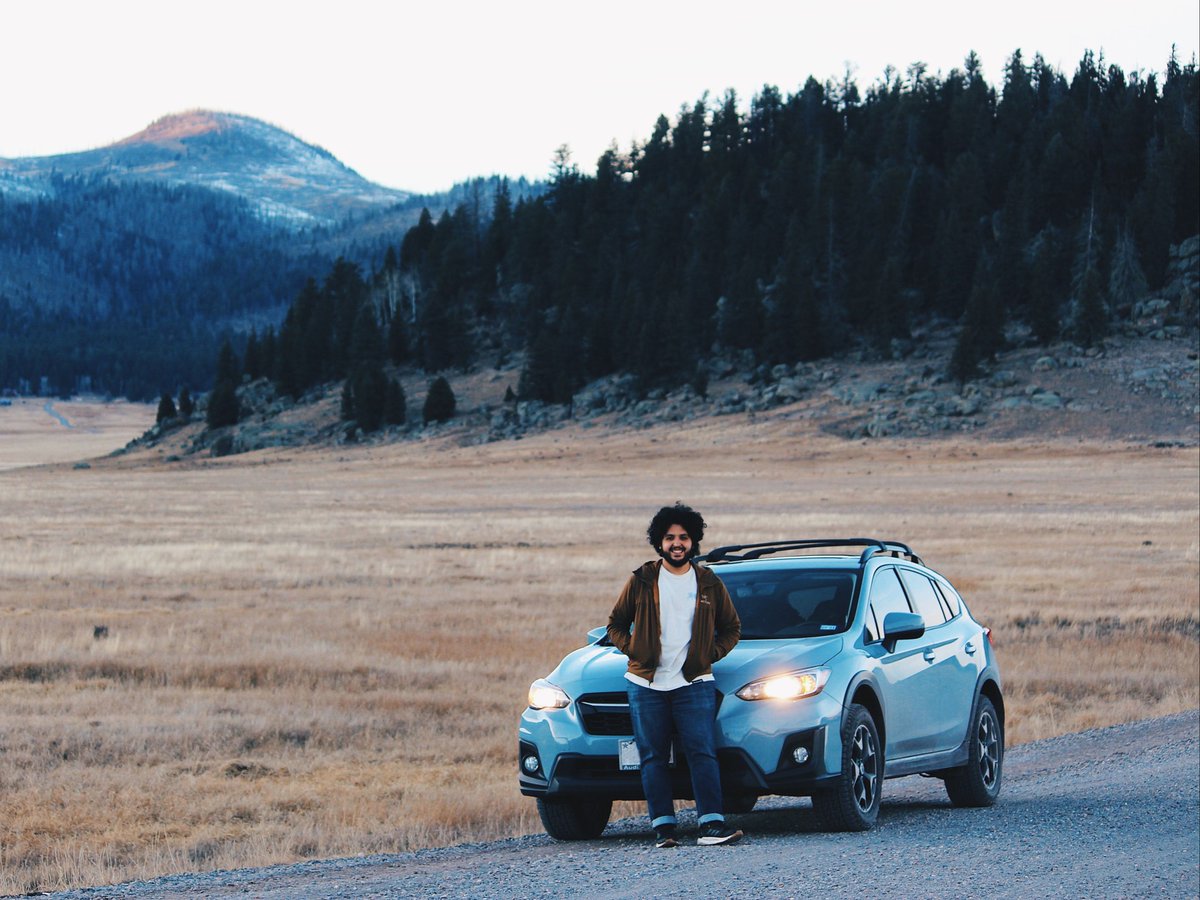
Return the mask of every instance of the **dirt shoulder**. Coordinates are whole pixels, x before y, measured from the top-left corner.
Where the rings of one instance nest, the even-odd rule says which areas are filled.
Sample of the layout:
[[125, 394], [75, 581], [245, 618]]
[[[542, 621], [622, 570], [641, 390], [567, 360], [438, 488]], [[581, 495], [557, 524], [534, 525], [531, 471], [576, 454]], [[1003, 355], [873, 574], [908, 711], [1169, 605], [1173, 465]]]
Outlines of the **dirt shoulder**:
[[[661, 896], [791, 897], [805, 895], [836, 897], [890, 896], [919, 878], [921, 896], [1012, 898], [1072, 896], [1124, 896], [1195, 897], [1200, 887], [1195, 861], [1200, 763], [1196, 711], [1034, 742], [1012, 749], [1005, 758], [1005, 785], [999, 804], [989, 809], [954, 809], [937, 780], [911, 777], [885, 783], [879, 824], [865, 835], [820, 833], [808, 800], [769, 798], [754, 812], [732, 818], [748, 837], [734, 847], [710, 848], [685, 845], [670, 851], [655, 851], [643, 819], [613, 822], [598, 840], [563, 844], [541, 835], [413, 853], [169, 877], [147, 882], [59, 893], [60, 900], [247, 895], [259, 897], [592, 897]], [[680, 819], [685, 832], [695, 826], [690, 811]]]

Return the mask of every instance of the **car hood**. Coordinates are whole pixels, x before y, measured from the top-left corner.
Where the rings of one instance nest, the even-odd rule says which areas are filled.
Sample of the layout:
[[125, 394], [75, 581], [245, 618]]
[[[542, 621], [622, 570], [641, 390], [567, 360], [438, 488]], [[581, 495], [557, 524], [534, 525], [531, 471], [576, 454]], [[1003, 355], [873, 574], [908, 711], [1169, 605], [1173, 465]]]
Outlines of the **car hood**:
[[[735, 691], [751, 681], [794, 670], [820, 666], [834, 657], [842, 648], [842, 635], [782, 640], [748, 640], [740, 642], [725, 658], [714, 664], [713, 669], [718, 688], [725, 693]], [[584, 694], [603, 692], [621, 692], [625, 691], [627, 658], [613, 646], [592, 644], [568, 654], [547, 678], [574, 699]]]

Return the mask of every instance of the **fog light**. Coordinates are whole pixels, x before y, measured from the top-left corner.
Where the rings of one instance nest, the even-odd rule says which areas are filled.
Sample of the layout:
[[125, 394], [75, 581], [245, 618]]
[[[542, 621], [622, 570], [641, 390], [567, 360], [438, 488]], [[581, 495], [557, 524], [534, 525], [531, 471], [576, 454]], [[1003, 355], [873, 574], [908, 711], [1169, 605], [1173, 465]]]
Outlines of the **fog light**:
[[526, 771], [532, 774], [537, 772], [541, 766], [538, 757], [535, 755], [528, 755], [523, 760], [523, 766]]
[[809, 758], [809, 750], [802, 746], [794, 749], [793, 756], [794, 761], [798, 764], [803, 764], [807, 762]]

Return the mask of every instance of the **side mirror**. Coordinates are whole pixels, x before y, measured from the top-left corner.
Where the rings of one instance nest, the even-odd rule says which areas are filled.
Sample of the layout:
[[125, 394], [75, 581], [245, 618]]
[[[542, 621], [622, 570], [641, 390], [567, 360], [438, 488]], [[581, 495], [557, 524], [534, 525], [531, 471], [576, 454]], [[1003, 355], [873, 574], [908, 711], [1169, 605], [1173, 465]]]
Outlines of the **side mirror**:
[[607, 644], [607, 628], [604, 626], [598, 626], [587, 631], [587, 638], [588, 644], [597, 644], [602, 642]]
[[885, 616], [883, 627], [883, 647], [889, 653], [894, 652], [897, 642], [901, 640], [910, 640], [920, 638], [925, 633], [925, 624], [922, 616], [916, 613], [892, 612]]

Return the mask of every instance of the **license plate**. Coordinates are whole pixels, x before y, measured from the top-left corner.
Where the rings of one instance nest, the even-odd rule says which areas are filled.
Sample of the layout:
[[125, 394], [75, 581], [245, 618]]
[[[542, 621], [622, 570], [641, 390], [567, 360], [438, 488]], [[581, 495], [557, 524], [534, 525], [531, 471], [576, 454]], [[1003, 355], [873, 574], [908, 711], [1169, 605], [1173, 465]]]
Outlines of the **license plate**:
[[640, 769], [640, 757], [635, 740], [621, 740], [619, 743], [619, 768], [623, 771], [636, 770]]
[[[639, 770], [641, 762], [636, 740], [619, 740], [619, 751], [618, 758], [620, 771]], [[668, 766], [675, 767], [676, 757], [674, 742], [671, 743], [669, 755]]]

